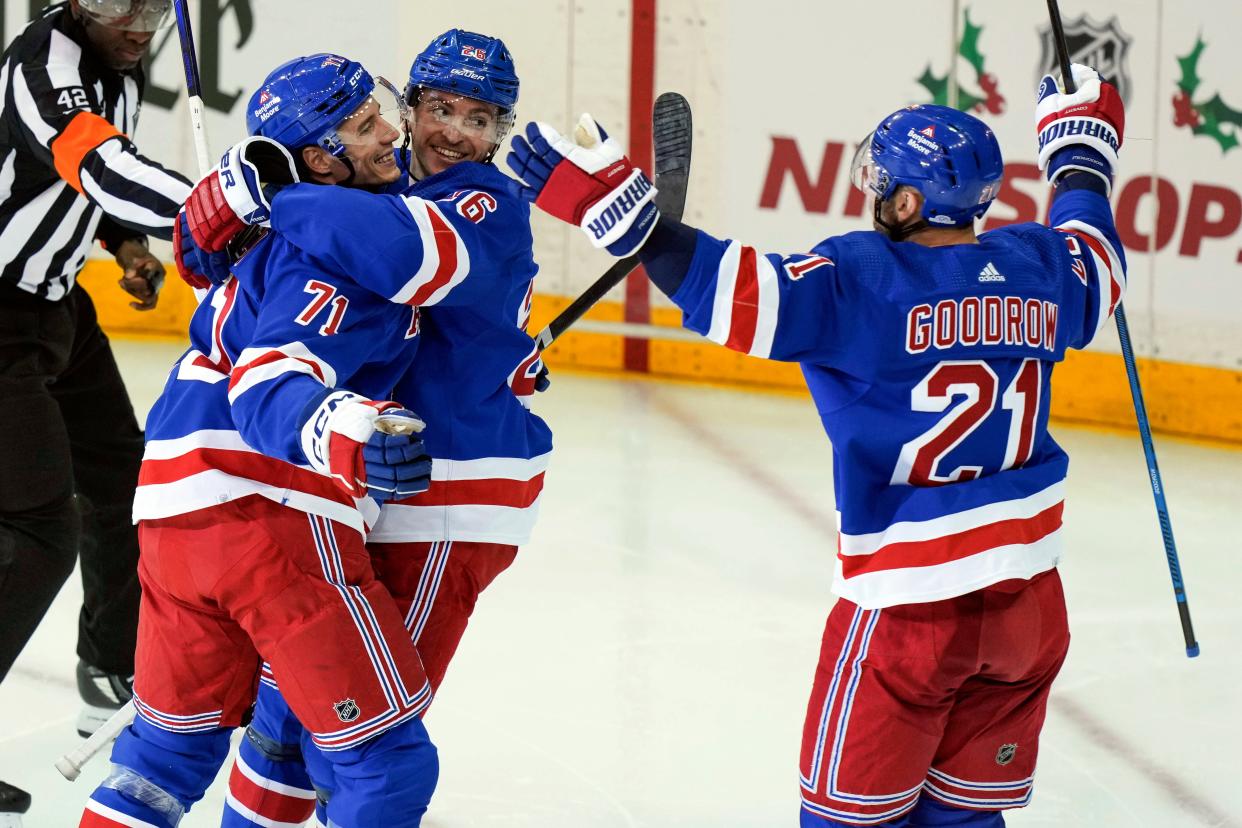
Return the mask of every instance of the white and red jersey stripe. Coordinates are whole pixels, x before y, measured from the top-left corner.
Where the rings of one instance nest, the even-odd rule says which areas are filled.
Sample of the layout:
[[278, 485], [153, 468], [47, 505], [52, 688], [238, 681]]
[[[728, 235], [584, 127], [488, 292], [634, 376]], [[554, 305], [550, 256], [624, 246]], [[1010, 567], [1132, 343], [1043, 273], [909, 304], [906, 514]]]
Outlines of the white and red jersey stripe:
[[732, 349], [763, 358], [770, 357], [779, 314], [780, 294], [776, 267], [768, 257], [756, 252], [755, 248], [733, 241], [728, 244], [719, 264], [711, 322], [707, 338]]
[[299, 466], [261, 454], [249, 447], [237, 431], [203, 429], [179, 438], [147, 441], [134, 502], [134, 520], [166, 518], [256, 494], [301, 511], [325, 517], [364, 533], [379, 517], [379, 507], [371, 498], [351, 498], [330, 478], [306, 466]]
[[404, 200], [414, 220], [421, 238], [422, 259], [416, 272], [391, 299], [396, 302], [419, 306], [435, 305], [465, 279], [470, 270], [470, 256], [463, 239], [435, 202], [416, 197], [409, 197]]
[[1009, 578], [1028, 578], [1056, 566], [1062, 554], [1063, 482], [1057, 482], [1031, 495], [1013, 500], [1003, 500], [925, 520], [896, 522], [881, 531], [865, 534], [839, 532], [837, 560], [833, 592], [868, 609], [941, 600], [973, 591]]
[[1100, 292], [1095, 333], [1101, 329], [1121, 301], [1126, 288], [1126, 272], [1123, 262], [1108, 237], [1092, 224], [1078, 220], [1070, 220], [1059, 224], [1055, 229], [1078, 241], [1081, 246], [1071, 244], [1070, 250], [1076, 261], [1088, 254], [1094, 262], [1098, 283], [1096, 287]]
[[368, 536], [368, 541], [388, 543], [404, 542], [469, 541], [521, 546], [527, 542], [537, 519], [544, 478], [551, 453], [531, 458], [487, 458], [464, 460], [433, 458], [431, 485], [427, 491], [409, 499], [383, 504], [380, 518]]

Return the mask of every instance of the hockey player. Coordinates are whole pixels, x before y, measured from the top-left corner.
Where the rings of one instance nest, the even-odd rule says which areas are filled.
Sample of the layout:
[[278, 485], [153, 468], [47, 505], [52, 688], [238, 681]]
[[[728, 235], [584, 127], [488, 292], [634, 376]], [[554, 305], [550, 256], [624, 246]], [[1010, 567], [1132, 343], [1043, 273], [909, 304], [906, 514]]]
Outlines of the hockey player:
[[[976, 236], [972, 222], [986, 212], [1002, 181], [1002, 158], [992, 131], [972, 116], [939, 106], [907, 106], [884, 119], [858, 150], [854, 181], [874, 200], [874, 231], [831, 237], [804, 253], [773, 255], [663, 219], [644, 203], [644, 182], [612, 142], [581, 147], [542, 124], [531, 124], [508, 158], [541, 208], [584, 229], [595, 244], [621, 254], [639, 244], [649, 278], [685, 312], [685, 326], [742, 353], [799, 363], [833, 447], [839, 543], [834, 590], [840, 597], [828, 619], [804, 728], [801, 757], [802, 825], [808, 828], [852, 825], [1001, 826], [1003, 810], [1028, 804], [1048, 692], [1069, 646], [1065, 608], [1057, 569], [1067, 456], [1047, 432], [1050, 374], [1067, 349], [1084, 347], [1107, 321], [1125, 287], [1125, 260], [1107, 201], [1125, 117], [1115, 89], [1087, 67], [1074, 66], [1077, 93], [1062, 94], [1051, 77], [1044, 78], [1036, 110], [1040, 162], [1054, 188], [1050, 227], [1023, 223]], [[604, 135], [587, 115], [580, 124], [587, 145]]]
[[[148, 440], [134, 510], [140, 521], [142, 600], [134, 699], [140, 715], [114, 745], [112, 772], [91, 796], [80, 824], [172, 827], [205, 791], [228, 753], [229, 737], [253, 704], [262, 660], [282, 679], [287, 697], [333, 768], [336, 789], [329, 818], [343, 828], [418, 826], [437, 778], [437, 756], [419, 717], [432, 692], [396, 605], [375, 579], [362, 538], [379, 511], [376, 502], [425, 491], [431, 464], [413, 431], [422, 425], [410, 411], [385, 398], [415, 355], [417, 309], [394, 304], [305, 255], [278, 234], [269, 234], [246, 252], [233, 268], [235, 278], [209, 292], [191, 320], [191, 347], [176, 365], [148, 420]], [[392, 150], [400, 133], [382, 117], [373, 80], [361, 65], [335, 55], [316, 55], [279, 66], [249, 102], [248, 125], [298, 152], [297, 162], [277, 143], [262, 138], [233, 148], [205, 181], [215, 195], [238, 204], [258, 170], [276, 168], [293, 181], [296, 167], [312, 181], [382, 188], [401, 177]], [[409, 262], [437, 273], [440, 249], [409, 251]], [[267, 208], [257, 200], [239, 208], [248, 213]]]
[[[446, 272], [436, 286], [408, 300], [436, 304], [422, 310], [419, 354], [392, 396], [429, 417], [427, 448], [434, 459], [430, 491], [413, 498], [385, 504], [368, 541], [379, 579], [396, 597], [433, 687], [438, 688], [481, 591], [511, 563], [533, 528], [551, 445], [550, 429], [525, 406], [538, 383], [543, 363], [526, 329], [535, 274], [528, 206], [510, 193], [512, 182], [489, 162], [512, 124], [519, 83], [509, 51], [499, 39], [453, 29], [438, 37], [414, 60], [407, 89], [412, 149], [409, 165], [417, 181], [402, 198], [379, 198], [362, 193], [297, 186], [284, 189], [272, 201], [272, 227], [333, 267], [404, 280], [412, 275], [410, 248], [441, 227], [469, 227], [456, 244], [460, 271]], [[315, 796], [300, 758], [315, 759], [316, 749], [298, 750], [300, 727], [267, 681], [231, 778], [225, 825], [297, 824], [308, 816]], [[315, 782], [325, 796], [333, 783], [319, 774]], [[422, 199], [432, 200], [431, 212], [419, 206]]]

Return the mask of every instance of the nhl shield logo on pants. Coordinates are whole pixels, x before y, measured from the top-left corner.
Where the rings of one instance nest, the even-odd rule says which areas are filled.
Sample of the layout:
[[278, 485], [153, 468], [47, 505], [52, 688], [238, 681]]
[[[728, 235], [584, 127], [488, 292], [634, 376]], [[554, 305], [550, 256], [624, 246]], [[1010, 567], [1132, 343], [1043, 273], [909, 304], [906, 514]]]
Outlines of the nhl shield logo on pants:
[[1007, 765], [1014, 759], [1018, 745], [1015, 742], [1001, 745], [998, 750], [995, 761], [999, 765]]
[[345, 699], [334, 704], [333, 708], [340, 720], [345, 723], [351, 722], [359, 718], [361, 711], [354, 699]]

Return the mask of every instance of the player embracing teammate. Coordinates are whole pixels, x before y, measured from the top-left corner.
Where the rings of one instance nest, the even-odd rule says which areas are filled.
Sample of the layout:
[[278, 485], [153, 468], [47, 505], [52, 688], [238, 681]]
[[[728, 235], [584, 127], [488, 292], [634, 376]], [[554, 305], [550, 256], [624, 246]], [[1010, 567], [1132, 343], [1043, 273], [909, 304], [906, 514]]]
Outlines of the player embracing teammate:
[[[274, 232], [257, 242], [233, 266], [233, 278], [209, 291], [191, 320], [191, 347], [176, 364], [148, 419], [148, 439], [135, 502], [141, 545], [139, 572], [143, 587], [134, 699], [139, 715], [115, 742], [112, 772], [91, 796], [80, 823], [85, 826], [139, 825], [172, 828], [205, 791], [227, 755], [230, 735], [252, 706], [262, 660], [286, 680], [285, 692], [336, 771], [338, 825], [416, 825], [436, 784], [437, 756], [418, 715], [431, 699], [430, 685], [392, 599], [375, 579], [363, 535], [378, 513], [376, 502], [426, 489], [430, 464], [414, 431], [422, 424], [387, 396], [415, 355], [417, 308], [399, 305], [316, 262]], [[276, 132], [297, 157], [271, 141], [250, 140], [232, 149], [206, 181], [221, 198], [244, 198], [243, 182], [261, 170], [320, 182], [382, 187], [402, 177], [392, 153], [399, 132], [383, 118], [376, 85], [363, 67], [340, 56], [323, 54], [288, 62], [272, 73], [250, 102], [250, 126]]]
[[[257, 708], [232, 776], [225, 825], [304, 821], [317, 798], [333, 826], [418, 825], [436, 780], [435, 754], [419, 719], [455, 650], [480, 591], [509, 565], [533, 526], [551, 442], [549, 429], [526, 408], [543, 366], [526, 330], [534, 275], [528, 208], [490, 161], [513, 120], [518, 84], [509, 52], [500, 40], [453, 30], [436, 39], [415, 61], [407, 94], [413, 153], [393, 153], [395, 137], [370, 93], [381, 88], [357, 64], [326, 54], [281, 66], [250, 101], [250, 139], [234, 147], [192, 195], [181, 230], [179, 265], [189, 281], [209, 290], [192, 327], [192, 347], [179, 364], [151, 418], [175, 432], [149, 445], [146, 507], [166, 510], [170, 491], [185, 495], [217, 520], [229, 497], [273, 499], [281, 516], [299, 508], [343, 522], [327, 540], [290, 534], [274, 555], [308, 570], [307, 552], [326, 564], [308, 580], [336, 589], [355, 611], [350, 619], [320, 611], [312, 633], [326, 646], [296, 663], [237, 618], [214, 619], [234, 636], [214, 649], [239, 656], [229, 675], [226, 711], [188, 712], [180, 701], [154, 706], [140, 688], [140, 718], [118, 743], [113, 774], [91, 799], [83, 825], [170, 824], [201, 795], [223, 758], [220, 748], [255, 694], [264, 660]], [[427, 408], [433, 460], [429, 490], [416, 499], [399, 500], [419, 487], [421, 441], [348, 432], [354, 454], [338, 451], [330, 404], [338, 393], [379, 397]], [[363, 465], [368, 492], [376, 494], [378, 474], [415, 479], [378, 494], [387, 503], [376, 524], [364, 497], [348, 517], [337, 502], [319, 510], [326, 485], [310, 471], [354, 482]], [[217, 538], [204, 519], [187, 528], [186, 543], [229, 548], [227, 577], [264, 579], [266, 565], [251, 560], [238, 526]], [[358, 650], [389, 680], [399, 714], [370, 727], [379, 701], [349, 691], [342, 676], [366, 671]], [[262, 389], [288, 378], [328, 388], [319, 407], [293, 406]], [[243, 228], [241, 217], [270, 219], [268, 236], [243, 244], [229, 274], [221, 250]], [[352, 556], [369, 528], [367, 571], [342, 574], [332, 563], [343, 549]], [[293, 528], [258, 514], [253, 531], [283, 538]], [[170, 779], [159, 763], [173, 753], [193, 773]], [[301, 278], [281, 262], [284, 257], [322, 271], [324, 279]], [[299, 178], [351, 189], [295, 184], [276, 193], [270, 186]], [[327, 350], [351, 364], [348, 373], [320, 355]], [[163, 682], [186, 683], [185, 669], [173, 669]], [[298, 411], [293, 441], [281, 420]], [[264, 623], [268, 639], [287, 635], [276, 623]], [[340, 731], [323, 728], [325, 715], [348, 725]], [[306, 684], [332, 692], [308, 701]], [[299, 486], [254, 476], [285, 474]], [[402, 623], [400, 644], [391, 625], [392, 612]], [[163, 586], [163, 573], [150, 575], [156, 595]], [[353, 463], [347, 472], [332, 466], [342, 456]], [[431, 683], [411, 693], [425, 669]], [[183, 387], [212, 398], [206, 405]]]
[[[519, 84], [510, 52], [500, 39], [452, 29], [433, 40], [413, 62], [406, 91], [411, 149], [408, 164], [413, 183], [399, 196], [298, 185], [281, 190], [271, 202], [271, 228], [329, 267], [356, 274], [365, 285], [431, 278], [393, 299], [426, 307], [419, 316], [419, 352], [392, 395], [427, 419], [426, 446], [433, 460], [429, 491], [385, 504], [367, 542], [377, 576], [397, 602], [433, 688], [438, 688], [482, 590], [510, 565], [533, 528], [552, 443], [550, 429], [527, 408], [544, 369], [538, 350], [526, 332], [535, 275], [528, 205], [512, 194], [512, 181], [490, 162], [513, 122]], [[334, 798], [332, 777], [273, 683], [265, 677], [255, 713], [231, 776], [225, 826], [301, 823], [319, 797], [320, 806]], [[419, 264], [418, 252], [434, 242], [443, 253], [435, 272]]]
[[[508, 164], [530, 185], [526, 195], [551, 214], [582, 227], [594, 244], [620, 256], [637, 245], [650, 279], [684, 311], [684, 325], [729, 348], [760, 357], [799, 362], [833, 448], [839, 540], [834, 590], [840, 598], [829, 615], [805, 721], [801, 755], [802, 826], [1000, 826], [1003, 810], [1028, 804], [1048, 694], [1069, 646], [1066, 611], [1058, 572], [1067, 456], [1047, 432], [1051, 371], [1068, 349], [1087, 346], [1117, 306], [1125, 287], [1125, 259], [1107, 200], [1125, 122], [1117, 91], [1088, 67], [1074, 66], [1077, 93], [1062, 94], [1051, 76], [1043, 78], [1036, 110], [1040, 165], [1054, 187], [1049, 227], [1020, 223], [976, 236], [972, 222], [985, 213], [1001, 186], [1003, 159], [992, 131], [976, 118], [946, 107], [914, 105], [888, 115], [861, 145], [853, 167], [855, 184], [872, 198], [875, 230], [830, 237], [803, 254], [768, 254], [667, 219], [653, 220], [654, 206], [626, 191], [638, 172], [587, 115], [579, 124], [577, 143], [538, 123], [514, 140]], [[616, 219], [605, 233], [597, 217]]]

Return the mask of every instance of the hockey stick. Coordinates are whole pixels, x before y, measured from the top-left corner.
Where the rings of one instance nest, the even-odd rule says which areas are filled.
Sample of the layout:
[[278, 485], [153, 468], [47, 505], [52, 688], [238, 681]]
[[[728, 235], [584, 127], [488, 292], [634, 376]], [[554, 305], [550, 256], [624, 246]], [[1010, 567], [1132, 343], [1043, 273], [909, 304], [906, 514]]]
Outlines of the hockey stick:
[[[183, 59], [193, 136], [200, 175], [205, 175], [211, 167], [205, 133], [200, 79], [187, 0], [174, 0], [174, 9]], [[76, 748], [58, 759], [54, 766], [67, 780], [72, 781], [78, 777], [83, 766], [97, 753], [112, 742], [136, 717], [136, 709], [132, 699], [119, 709], [94, 733]], [[153, 277], [147, 276], [148, 280], [154, 284]], [[162, 280], [162, 271], [157, 278]]]
[[[1148, 467], [1148, 473], [1159, 521], [1185, 643], [1187, 657], [1199, 656], [1200, 648], [1195, 637], [1168, 510], [1164, 495], [1164, 487], [1158, 467], [1151, 430], [1144, 402], [1130, 336], [1122, 304], [1119, 300], [1114, 314], [1141, 439]], [[1052, 33], [1066, 93], [1073, 93], [1076, 88], [1072, 75], [1070, 59], [1057, 0], [1047, 0]]]
[[201, 96], [201, 85], [194, 40], [187, 0], [173, 0], [187, 86], [187, 93], [192, 129], [200, 176], [205, 176], [212, 167], [205, 132], [203, 102]]
[[[653, 109], [653, 137], [655, 153], [655, 171], [656, 203], [662, 215], [677, 220], [681, 218], [685, 205], [692, 145], [692, 118], [689, 104], [681, 94], [670, 92], [658, 96]], [[639, 256], [633, 255], [618, 261], [550, 322], [536, 337], [536, 345], [542, 352], [611, 290], [623, 281], [639, 264]]]

